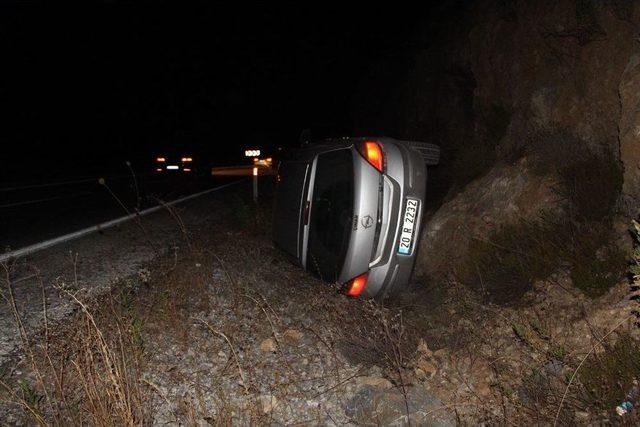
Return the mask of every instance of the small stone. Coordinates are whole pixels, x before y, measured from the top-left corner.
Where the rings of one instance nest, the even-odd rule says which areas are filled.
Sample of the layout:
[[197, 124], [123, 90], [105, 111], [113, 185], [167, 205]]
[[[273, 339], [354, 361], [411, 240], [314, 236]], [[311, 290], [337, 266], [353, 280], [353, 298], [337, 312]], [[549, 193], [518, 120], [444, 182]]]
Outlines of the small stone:
[[267, 414], [273, 411], [277, 405], [278, 403], [277, 399], [275, 396], [271, 395], [263, 395], [259, 396], [259, 401], [261, 405], [263, 413]]
[[491, 390], [489, 381], [481, 380], [476, 385], [475, 389], [479, 396], [483, 397], [487, 397], [491, 395]]
[[389, 389], [393, 387], [392, 383], [387, 379], [382, 377], [368, 376], [364, 376], [358, 378], [357, 382], [361, 385], [365, 385], [385, 389]]
[[433, 351], [433, 356], [442, 361], [446, 358], [447, 354], [447, 350], [444, 348], [440, 348], [442, 349], [439, 349], [434, 352]]
[[298, 341], [302, 338], [303, 334], [299, 331], [294, 329], [287, 329], [284, 333], [284, 337], [288, 340], [292, 342], [294, 342]]
[[432, 357], [433, 353], [428, 347], [428, 346], [425, 341], [421, 339], [417, 347], [417, 351], [422, 354], [428, 358]]
[[[421, 370], [424, 374], [424, 378], [430, 378], [434, 376], [437, 372], [437, 367], [433, 364], [426, 360], [422, 358], [418, 360], [417, 365], [417, 369]], [[416, 376], [417, 374], [420, 378], [419, 373], [416, 369]]]
[[260, 348], [262, 352], [275, 352], [276, 350], [275, 341], [271, 338], [267, 338], [269, 339], [265, 339], [260, 345]]
[[576, 420], [584, 422], [590, 419], [590, 414], [587, 412], [583, 411], [575, 411], [574, 415], [575, 415]]

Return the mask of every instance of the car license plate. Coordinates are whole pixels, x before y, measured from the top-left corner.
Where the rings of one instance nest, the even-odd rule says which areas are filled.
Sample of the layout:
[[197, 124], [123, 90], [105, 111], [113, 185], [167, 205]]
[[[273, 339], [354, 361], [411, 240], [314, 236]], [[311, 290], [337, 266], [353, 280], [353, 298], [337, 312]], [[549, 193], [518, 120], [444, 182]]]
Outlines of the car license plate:
[[398, 250], [398, 254], [408, 255], [411, 253], [412, 249], [415, 226], [418, 218], [419, 200], [407, 198], [405, 206], [404, 217]]

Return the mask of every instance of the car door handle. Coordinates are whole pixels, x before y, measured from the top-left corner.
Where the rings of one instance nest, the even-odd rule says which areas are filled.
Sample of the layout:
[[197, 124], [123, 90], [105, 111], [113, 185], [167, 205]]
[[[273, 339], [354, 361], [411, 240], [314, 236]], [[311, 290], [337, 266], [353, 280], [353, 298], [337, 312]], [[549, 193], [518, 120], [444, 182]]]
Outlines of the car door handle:
[[306, 227], [307, 226], [309, 221], [310, 207], [310, 201], [306, 201], [304, 206], [303, 217], [303, 223]]

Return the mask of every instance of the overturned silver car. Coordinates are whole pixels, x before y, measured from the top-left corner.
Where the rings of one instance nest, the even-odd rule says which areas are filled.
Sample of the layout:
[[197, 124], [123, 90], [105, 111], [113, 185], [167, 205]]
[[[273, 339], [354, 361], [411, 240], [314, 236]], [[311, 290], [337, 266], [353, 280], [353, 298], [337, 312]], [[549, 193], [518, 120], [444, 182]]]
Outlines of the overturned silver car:
[[420, 231], [427, 179], [426, 166], [438, 164], [440, 152], [438, 146], [428, 143], [396, 140], [391, 138], [344, 138], [327, 140], [294, 151], [280, 163], [274, 217], [274, 242], [294, 258], [296, 262], [325, 281], [344, 285], [347, 294], [353, 296], [375, 297], [382, 296], [401, 290], [409, 281], [415, 260], [417, 241]]

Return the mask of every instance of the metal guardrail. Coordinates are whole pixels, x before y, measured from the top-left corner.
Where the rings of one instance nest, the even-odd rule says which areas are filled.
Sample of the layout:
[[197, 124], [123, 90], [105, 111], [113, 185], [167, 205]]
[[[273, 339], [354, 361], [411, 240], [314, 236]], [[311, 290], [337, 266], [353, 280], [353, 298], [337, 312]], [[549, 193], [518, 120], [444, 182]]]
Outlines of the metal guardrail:
[[[82, 183], [86, 183], [93, 182], [98, 183], [98, 178], [96, 177], [91, 178], [72, 180], [54, 182], [50, 182], [27, 184], [21, 184], [23, 185], [15, 184], [12, 186], [4, 187], [0, 187], [0, 193], [5, 192], [9, 192], [21, 190], [44, 188], [78, 184]], [[130, 179], [132, 175], [117, 175], [113, 176], [108, 176], [103, 178], [113, 180], [116, 179]], [[144, 175], [135, 175], [138, 177], [150, 176], [150, 174], [146, 174]]]
[[145, 209], [141, 211], [98, 224], [70, 233], [9, 252], [0, 255], [0, 262], [5, 262], [9, 260], [37, 252], [50, 247], [79, 238], [94, 232], [115, 226], [138, 217], [144, 216], [162, 209], [166, 206], [172, 206], [222, 189], [239, 183], [247, 180], [241, 179], [180, 198], [173, 201]]

